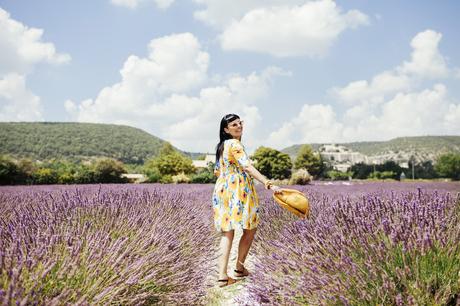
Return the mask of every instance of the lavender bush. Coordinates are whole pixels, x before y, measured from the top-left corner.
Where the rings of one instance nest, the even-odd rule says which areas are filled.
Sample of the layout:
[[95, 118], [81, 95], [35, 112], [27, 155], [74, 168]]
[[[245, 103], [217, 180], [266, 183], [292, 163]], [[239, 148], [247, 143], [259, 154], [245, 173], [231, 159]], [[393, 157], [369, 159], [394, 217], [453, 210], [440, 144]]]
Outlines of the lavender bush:
[[[211, 205], [212, 185], [137, 185], [0, 187], [0, 300], [2, 304], [45, 305], [73, 304], [78, 305], [151, 305], [158, 304], [191, 305], [204, 304], [212, 276], [217, 274], [215, 258], [219, 239], [213, 228]], [[460, 240], [459, 183], [388, 183], [370, 184], [350, 183], [316, 184], [295, 187], [306, 193], [311, 202], [311, 218], [301, 221], [271, 200], [271, 192], [259, 188], [261, 219], [251, 253], [255, 255], [255, 264], [239, 302], [246, 305], [268, 304], [273, 305], [454, 305], [459, 303]]]
[[343, 196], [336, 190], [322, 197], [316, 188], [304, 189], [312, 201], [312, 218], [304, 221], [293, 221], [269, 202], [265, 203], [264, 216], [258, 238], [262, 243], [257, 243], [255, 269], [248, 284], [248, 295], [240, 299], [241, 304], [300, 305], [437, 305], [454, 305], [460, 301], [460, 207], [459, 198], [444, 192], [418, 190], [401, 192], [379, 191], [376, 185], [371, 193], [363, 194], [359, 192]]
[[206, 294], [206, 276], [211, 267], [215, 249], [215, 238], [212, 234], [212, 214], [202, 203], [201, 197], [209, 194], [209, 187], [201, 194], [156, 186], [152, 188], [114, 185], [101, 187], [81, 186], [73, 191], [62, 187], [49, 191], [51, 187], [41, 188], [16, 189], [10, 188], [8, 193], [0, 193], [0, 300], [7, 304], [67, 304], [95, 304], [144, 305], [161, 303], [198, 304]]

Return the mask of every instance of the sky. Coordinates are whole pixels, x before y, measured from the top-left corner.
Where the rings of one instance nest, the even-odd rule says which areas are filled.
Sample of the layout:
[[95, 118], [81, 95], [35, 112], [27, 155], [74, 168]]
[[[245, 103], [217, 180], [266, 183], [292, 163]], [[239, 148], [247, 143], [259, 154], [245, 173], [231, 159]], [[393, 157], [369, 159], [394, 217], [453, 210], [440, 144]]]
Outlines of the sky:
[[460, 2], [455, 0], [434, 1], [422, 0], [395, 1], [347, 0], [100, 0], [96, 1], [44, 0], [0, 0], [0, 122], [24, 121], [83, 122], [122, 124], [137, 127], [170, 142], [179, 149], [191, 152], [213, 152], [218, 139], [220, 119], [227, 113], [237, 113], [244, 122], [243, 142], [250, 153], [260, 146], [282, 149], [294, 144], [309, 143], [339, 143], [357, 141], [382, 141], [403, 136], [460, 135]]

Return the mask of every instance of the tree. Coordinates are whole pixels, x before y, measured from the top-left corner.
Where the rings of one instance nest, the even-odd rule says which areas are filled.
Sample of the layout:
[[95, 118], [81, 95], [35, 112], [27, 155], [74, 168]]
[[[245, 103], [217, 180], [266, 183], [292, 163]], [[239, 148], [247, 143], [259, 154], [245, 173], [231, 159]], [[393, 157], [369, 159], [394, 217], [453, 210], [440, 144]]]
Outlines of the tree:
[[145, 166], [145, 173], [155, 173], [156, 168], [162, 176], [174, 176], [180, 174], [178, 173], [190, 174], [195, 172], [195, 167], [194, 167], [191, 159], [183, 155], [172, 147], [172, 145], [166, 142], [160, 150], [160, 154], [156, 157], [148, 161]]
[[314, 176], [318, 176], [322, 172], [324, 167], [322, 159], [320, 155], [314, 153], [312, 148], [308, 145], [302, 145], [299, 150], [297, 157], [294, 163], [294, 169], [306, 169], [310, 174]]
[[95, 181], [98, 183], [125, 183], [128, 181], [120, 176], [121, 174], [126, 173], [126, 169], [124, 168], [123, 163], [113, 159], [108, 158], [104, 158], [97, 161], [93, 167]]
[[264, 175], [270, 178], [279, 179], [286, 179], [290, 177], [291, 173], [292, 163], [289, 155], [268, 147], [259, 147], [251, 158], [255, 161], [255, 167]]
[[159, 155], [169, 155], [177, 152], [177, 150], [168, 142], [164, 142], [162, 146], [159, 151]]
[[173, 153], [159, 156], [147, 163], [147, 167], [157, 168], [162, 175], [176, 175], [182, 172], [188, 174], [193, 173], [195, 169], [192, 163], [191, 159], [184, 156], [177, 152]]
[[5, 156], [0, 156], [0, 184], [3, 185], [9, 185], [14, 184], [16, 183], [16, 179], [19, 173], [19, 171], [18, 167], [15, 162], [11, 159]]
[[36, 170], [36, 166], [33, 161], [29, 159], [23, 158], [24, 159], [20, 159], [17, 163], [18, 170], [17, 183], [22, 184], [30, 184], [32, 181], [32, 176], [33, 174]]
[[414, 167], [414, 174], [415, 178], [428, 179], [432, 179], [437, 177], [438, 176], [434, 167], [432, 163], [432, 161], [426, 161], [416, 164], [414, 161], [414, 165], [412, 165], [413, 160], [412, 162], [411, 159], [408, 164], [409, 168], [409, 173], [412, 173], [412, 166], [415, 166]]
[[372, 174], [373, 170], [373, 166], [360, 162], [362, 163], [359, 163], [352, 165], [350, 170], [353, 174], [353, 178], [362, 179], [366, 179]]
[[454, 180], [460, 180], [460, 154], [450, 153], [446, 154], [444, 154], [440, 156], [437, 160], [435, 167], [436, 170], [441, 177], [445, 177], [450, 178]]
[[[399, 179], [401, 174], [403, 170], [402, 169], [396, 162], [389, 160], [387, 161], [386, 161], [382, 164], [376, 166], [376, 170], [383, 173], [385, 172], [387, 176], [391, 174], [389, 173], [392, 172], [392, 174], [391, 178], [396, 179]], [[391, 177], [380, 177], [383, 178], [389, 178]]]

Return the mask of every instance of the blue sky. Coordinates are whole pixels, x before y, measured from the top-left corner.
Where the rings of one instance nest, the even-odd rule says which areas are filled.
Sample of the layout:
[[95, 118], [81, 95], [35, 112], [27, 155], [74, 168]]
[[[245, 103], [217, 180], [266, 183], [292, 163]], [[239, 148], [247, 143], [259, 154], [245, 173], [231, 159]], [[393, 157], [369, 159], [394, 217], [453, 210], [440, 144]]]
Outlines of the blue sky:
[[225, 113], [239, 113], [245, 122], [243, 141], [250, 151], [261, 145], [280, 149], [296, 143], [335, 142], [386, 140], [401, 136], [434, 135], [458, 135], [460, 130], [460, 58], [458, 1], [420, 1], [244, 0], [151, 0], [43, 1], [0, 0], [0, 121], [74, 121], [125, 124], [141, 128], [170, 142], [181, 149], [189, 151], [212, 152], [217, 140], [219, 120]]

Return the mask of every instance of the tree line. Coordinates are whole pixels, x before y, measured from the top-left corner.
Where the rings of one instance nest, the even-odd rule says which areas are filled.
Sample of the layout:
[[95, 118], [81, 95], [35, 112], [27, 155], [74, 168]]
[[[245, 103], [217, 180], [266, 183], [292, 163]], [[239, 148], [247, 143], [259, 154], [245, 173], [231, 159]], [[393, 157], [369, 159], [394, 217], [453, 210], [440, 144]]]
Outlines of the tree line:
[[[0, 184], [5, 185], [32, 184], [80, 184], [103, 183], [127, 183], [127, 179], [120, 175], [129, 171], [143, 173], [147, 178], [147, 182], [158, 183], [214, 183], [216, 179], [214, 172], [214, 164], [209, 163], [207, 168], [198, 169], [194, 167], [190, 158], [179, 152], [170, 144], [166, 142], [161, 148], [157, 156], [149, 159], [142, 165], [130, 165], [111, 158], [101, 158], [90, 161], [77, 163], [66, 160], [51, 160], [44, 162], [34, 162], [29, 159], [16, 160], [4, 155], [0, 157]], [[460, 154], [451, 153], [440, 156], [434, 165], [430, 160], [417, 164], [410, 160], [408, 168], [403, 168], [393, 161], [387, 161], [383, 164], [373, 165], [362, 163], [355, 164], [346, 172], [337, 171], [308, 145], [302, 145], [294, 161], [286, 153], [267, 147], [259, 147], [251, 157], [256, 168], [267, 177], [277, 180], [284, 184], [308, 184], [312, 179], [327, 180], [370, 179], [401, 179], [402, 177], [422, 179], [447, 178], [460, 181]]]

